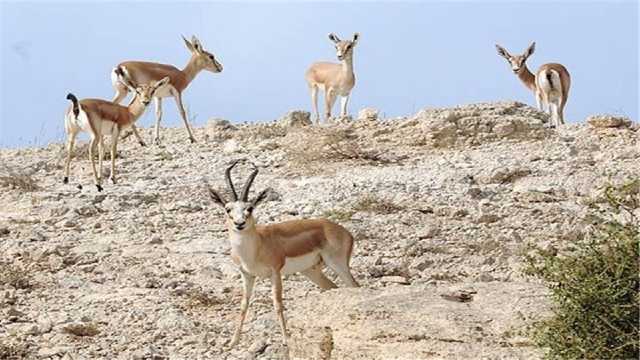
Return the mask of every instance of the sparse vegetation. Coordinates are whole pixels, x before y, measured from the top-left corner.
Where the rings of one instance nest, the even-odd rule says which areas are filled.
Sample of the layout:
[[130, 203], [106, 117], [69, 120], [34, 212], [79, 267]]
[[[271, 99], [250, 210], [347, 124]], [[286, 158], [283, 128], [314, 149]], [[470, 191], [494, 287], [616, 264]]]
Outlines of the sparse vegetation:
[[92, 323], [71, 323], [73, 324], [66, 325], [63, 329], [64, 332], [75, 336], [82, 337], [89, 337], [94, 336], [99, 334], [100, 332], [96, 324]]
[[33, 279], [31, 274], [24, 266], [0, 261], [0, 285], [10, 286], [16, 289], [29, 289], [33, 287]]
[[0, 187], [7, 187], [11, 189], [19, 190], [25, 192], [30, 192], [38, 190], [39, 188], [38, 184], [34, 176], [32, 171], [28, 171], [25, 169], [16, 170], [6, 165], [2, 165], [0, 168]]
[[217, 305], [223, 304], [225, 302], [218, 298], [198, 288], [193, 288], [188, 291], [185, 295], [186, 299], [186, 305], [188, 308], [205, 307], [211, 307]]
[[640, 329], [638, 322], [640, 315], [639, 270], [640, 224], [636, 215], [640, 205], [640, 180], [637, 179], [621, 186], [608, 186], [601, 198], [592, 203], [594, 228], [591, 236], [576, 244], [574, 249], [568, 254], [558, 254], [554, 251], [539, 250], [526, 257], [528, 264], [527, 273], [543, 279], [550, 287], [555, 305], [552, 317], [539, 323], [533, 335], [537, 344], [549, 350], [546, 357], [554, 359], [576, 358], [593, 359], [637, 359], [640, 355], [639, 341]]
[[287, 144], [288, 161], [290, 165], [307, 173], [315, 173], [326, 172], [328, 162], [355, 161], [373, 164], [385, 164], [397, 162], [401, 159], [393, 155], [379, 144], [369, 144], [365, 147], [352, 129], [341, 127], [331, 128], [305, 128], [305, 132], [295, 132], [295, 137], [291, 135], [291, 140]]
[[18, 360], [25, 359], [30, 357], [32, 352], [31, 351], [28, 344], [24, 342], [20, 342], [10, 341], [5, 338], [0, 338], [0, 359], [13, 360]]
[[371, 212], [381, 214], [393, 214], [403, 209], [403, 207], [387, 199], [381, 198], [377, 196], [373, 195], [366, 195], [359, 198], [357, 202], [353, 206], [353, 211], [357, 212], [362, 211], [367, 212]]

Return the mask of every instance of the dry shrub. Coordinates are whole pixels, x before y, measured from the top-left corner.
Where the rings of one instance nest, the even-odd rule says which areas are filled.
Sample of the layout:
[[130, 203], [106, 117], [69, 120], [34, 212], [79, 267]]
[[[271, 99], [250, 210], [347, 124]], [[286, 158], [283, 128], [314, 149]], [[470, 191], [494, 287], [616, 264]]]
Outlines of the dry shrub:
[[16, 289], [29, 289], [33, 287], [33, 278], [30, 272], [24, 266], [16, 264], [12, 264], [4, 262], [0, 262], [0, 285], [5, 285], [10, 286]]
[[19, 190], [25, 192], [31, 192], [40, 189], [33, 175], [33, 171], [28, 171], [25, 169], [16, 170], [6, 165], [2, 165], [0, 168], [0, 187], [7, 187], [11, 189]]
[[0, 338], [0, 359], [15, 360], [25, 359], [30, 358], [32, 352], [29, 346], [29, 344], [22, 342], [9, 341], [8, 339], [4, 338]]
[[191, 289], [185, 294], [186, 298], [186, 305], [188, 308], [205, 307], [211, 307], [217, 305], [223, 304], [225, 302], [218, 298], [206, 292], [201, 289], [194, 288]]
[[82, 337], [89, 337], [94, 336], [99, 334], [100, 332], [96, 324], [92, 323], [71, 323], [62, 328], [64, 332], [75, 336]]
[[313, 127], [307, 127], [302, 130], [292, 131], [286, 139], [285, 149], [287, 153], [290, 166], [309, 174], [326, 173], [326, 164], [332, 162], [355, 161], [370, 164], [384, 164], [396, 162], [400, 159], [386, 151], [363, 145], [354, 131], [348, 128], [340, 127], [321, 128]]
[[363, 196], [354, 204], [352, 209], [357, 212], [362, 211], [367, 212], [371, 212], [381, 214], [394, 214], [403, 209], [403, 207], [389, 200], [385, 199], [372, 195]]

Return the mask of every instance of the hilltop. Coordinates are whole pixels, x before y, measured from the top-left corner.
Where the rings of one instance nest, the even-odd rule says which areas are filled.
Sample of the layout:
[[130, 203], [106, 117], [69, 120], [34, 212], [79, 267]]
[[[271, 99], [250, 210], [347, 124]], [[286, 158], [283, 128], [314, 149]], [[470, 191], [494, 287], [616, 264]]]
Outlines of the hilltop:
[[[92, 183], [86, 143], [77, 147], [69, 185], [62, 184], [62, 167], [66, 153], [63, 144], [0, 151], [0, 347], [0, 358], [10, 350], [24, 358], [267, 359], [280, 358], [280, 333], [273, 313], [268, 280], [259, 281], [241, 344], [228, 353], [224, 348], [233, 331], [241, 297], [241, 281], [230, 259], [222, 211], [210, 201], [203, 183], [225, 190], [223, 171], [231, 159], [249, 158], [261, 168], [253, 189], [273, 188], [271, 196], [256, 212], [260, 222], [326, 216], [348, 228], [357, 238], [351, 268], [363, 288], [321, 291], [299, 275], [285, 279], [285, 312], [293, 338], [292, 355], [304, 358], [362, 359], [493, 358], [537, 358], [543, 353], [526, 338], [527, 327], [545, 316], [550, 306], [545, 286], [522, 275], [522, 256], [529, 243], [560, 252], [589, 232], [589, 200], [600, 193], [604, 184], [620, 182], [640, 173], [639, 126], [614, 117], [593, 117], [589, 123], [567, 125], [557, 130], [547, 128], [548, 116], [524, 104], [507, 102], [468, 105], [445, 109], [425, 109], [413, 115], [394, 119], [377, 119], [374, 110], [363, 111], [359, 119], [317, 127], [304, 126], [307, 114], [297, 111], [274, 123], [234, 125], [222, 120], [211, 120], [206, 126], [194, 129], [197, 143], [189, 144], [185, 128], [163, 129], [163, 145], [140, 147], [132, 137], [120, 142], [117, 163], [118, 185], [106, 183], [104, 192], [98, 193]], [[249, 169], [242, 169], [236, 182], [244, 182]], [[142, 137], [151, 140], [151, 129], [141, 129]], [[105, 179], [108, 175], [108, 159], [104, 164]]]

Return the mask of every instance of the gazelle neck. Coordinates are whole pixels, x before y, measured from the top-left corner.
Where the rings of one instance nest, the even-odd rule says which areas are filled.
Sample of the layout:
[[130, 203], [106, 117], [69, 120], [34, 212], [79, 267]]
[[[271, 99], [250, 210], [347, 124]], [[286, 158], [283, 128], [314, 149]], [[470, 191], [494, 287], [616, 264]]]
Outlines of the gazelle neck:
[[342, 71], [344, 75], [353, 75], [353, 55], [346, 57], [341, 61], [342, 65]]
[[129, 112], [132, 116], [131, 122], [135, 122], [144, 112], [146, 108], [146, 106], [136, 97], [134, 97], [134, 98], [128, 106], [128, 110]]
[[534, 74], [530, 71], [526, 65], [523, 65], [523, 67], [520, 72], [519, 71], [517, 75], [519, 79], [523, 82], [526, 87], [533, 91], [535, 91], [536, 87], [535, 82], [535, 78]]
[[187, 64], [182, 71], [183, 72], [185, 76], [187, 81], [187, 85], [192, 81], [203, 68], [203, 67], [198, 65], [198, 58], [194, 55], [192, 55], [192, 56]]

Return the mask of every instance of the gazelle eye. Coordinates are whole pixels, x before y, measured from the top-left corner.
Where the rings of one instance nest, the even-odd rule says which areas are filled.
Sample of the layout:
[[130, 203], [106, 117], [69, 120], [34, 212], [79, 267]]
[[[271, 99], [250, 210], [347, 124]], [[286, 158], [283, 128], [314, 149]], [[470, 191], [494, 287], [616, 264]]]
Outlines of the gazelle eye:
[[251, 205], [250, 207], [249, 207], [245, 210], [249, 213], [252, 213], [254, 209]]

